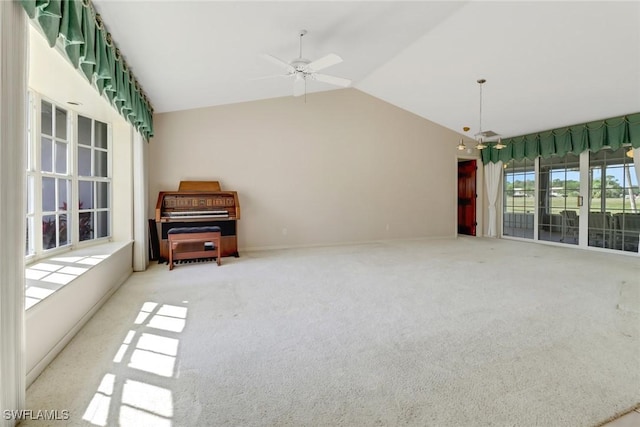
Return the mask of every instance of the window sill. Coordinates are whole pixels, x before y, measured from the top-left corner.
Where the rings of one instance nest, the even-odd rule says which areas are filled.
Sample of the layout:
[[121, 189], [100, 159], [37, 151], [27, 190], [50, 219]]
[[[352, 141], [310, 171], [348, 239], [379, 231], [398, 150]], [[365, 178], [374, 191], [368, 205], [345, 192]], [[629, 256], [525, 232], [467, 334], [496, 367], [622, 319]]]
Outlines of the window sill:
[[26, 285], [25, 296], [25, 310], [28, 310], [66, 286], [73, 281], [123, 248], [131, 244], [131, 242], [110, 242], [101, 244], [80, 248], [53, 255], [47, 258], [41, 259], [27, 266], [25, 270]]

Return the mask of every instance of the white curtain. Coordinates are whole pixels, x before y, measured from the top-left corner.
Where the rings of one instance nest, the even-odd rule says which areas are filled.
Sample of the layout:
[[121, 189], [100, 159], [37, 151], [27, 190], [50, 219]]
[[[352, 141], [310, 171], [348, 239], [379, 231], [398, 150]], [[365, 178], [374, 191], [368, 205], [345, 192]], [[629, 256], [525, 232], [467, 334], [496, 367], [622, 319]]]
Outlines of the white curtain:
[[498, 197], [498, 192], [502, 176], [503, 164], [501, 160], [495, 163], [490, 162], [484, 165], [484, 177], [486, 184], [488, 203], [489, 201], [489, 211], [487, 235], [490, 237], [497, 237], [497, 218], [496, 205]]
[[148, 224], [148, 160], [148, 144], [144, 139], [139, 132], [134, 130], [133, 141], [133, 164], [134, 184], [133, 188], [134, 198], [134, 225], [133, 267], [134, 271], [145, 271], [149, 263]]
[[0, 219], [0, 423], [0, 427], [15, 426], [15, 420], [4, 411], [25, 409], [25, 343], [24, 336], [25, 302], [25, 245], [26, 167], [25, 162], [27, 82], [27, 16], [18, 1], [0, 1]]

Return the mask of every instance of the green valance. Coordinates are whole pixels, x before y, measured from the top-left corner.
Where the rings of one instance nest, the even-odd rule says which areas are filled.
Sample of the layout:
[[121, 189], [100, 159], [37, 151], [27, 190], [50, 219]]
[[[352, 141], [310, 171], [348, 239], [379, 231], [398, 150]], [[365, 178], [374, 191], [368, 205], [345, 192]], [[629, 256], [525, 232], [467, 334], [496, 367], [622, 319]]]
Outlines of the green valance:
[[129, 122], [148, 140], [153, 134], [153, 107], [113, 42], [102, 21], [89, 0], [20, 0], [23, 7], [31, 19], [38, 24], [49, 45], [53, 47], [59, 42], [71, 63], [82, 73], [101, 95], [106, 97], [122, 116]]
[[501, 140], [507, 146], [499, 151], [492, 145], [482, 150], [482, 162], [485, 163], [502, 161], [507, 162], [513, 159], [518, 160], [526, 159], [533, 160], [539, 156], [545, 158], [556, 156], [563, 156], [569, 153], [577, 155], [586, 150], [596, 152], [606, 147], [617, 149], [626, 144], [630, 144], [635, 148], [640, 148], [640, 113], [633, 114], [566, 127], [543, 132], [510, 138]]

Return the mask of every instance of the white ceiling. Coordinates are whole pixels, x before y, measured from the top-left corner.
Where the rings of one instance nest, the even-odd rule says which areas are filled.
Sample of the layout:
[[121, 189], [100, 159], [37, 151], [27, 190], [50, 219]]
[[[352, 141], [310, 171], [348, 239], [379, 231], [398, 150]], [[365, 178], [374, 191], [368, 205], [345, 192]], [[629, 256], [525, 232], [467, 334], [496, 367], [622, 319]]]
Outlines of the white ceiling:
[[[334, 52], [345, 61], [321, 72], [351, 79], [353, 87], [458, 132], [469, 125], [468, 137], [478, 131], [480, 101], [478, 79], [483, 77], [482, 130], [492, 130], [507, 137], [640, 111], [640, 2], [583, 1], [554, 2], [492, 1], [372, 1], [132, 1], [92, 0], [116, 42], [158, 113], [291, 95], [292, 81], [284, 78], [252, 79], [281, 73], [281, 69], [259, 55], [267, 53], [289, 61], [298, 56], [299, 29], [309, 30], [303, 41], [303, 57], [313, 60]], [[336, 87], [312, 80], [307, 86], [307, 92], [331, 90]]]

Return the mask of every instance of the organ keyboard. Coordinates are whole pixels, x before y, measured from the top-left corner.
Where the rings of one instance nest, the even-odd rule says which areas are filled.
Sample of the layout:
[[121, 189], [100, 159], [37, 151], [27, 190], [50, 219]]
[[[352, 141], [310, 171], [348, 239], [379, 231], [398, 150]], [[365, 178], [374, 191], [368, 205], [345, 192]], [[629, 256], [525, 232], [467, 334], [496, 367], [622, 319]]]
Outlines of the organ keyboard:
[[168, 260], [168, 242], [167, 231], [175, 227], [212, 226], [220, 226], [222, 235], [221, 240], [221, 250], [222, 256], [238, 256], [236, 222], [240, 217], [240, 207], [236, 191], [221, 191], [218, 181], [182, 181], [178, 191], [161, 191], [158, 196], [155, 215], [156, 223], [160, 224], [160, 257]]

